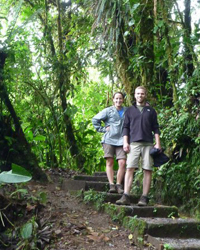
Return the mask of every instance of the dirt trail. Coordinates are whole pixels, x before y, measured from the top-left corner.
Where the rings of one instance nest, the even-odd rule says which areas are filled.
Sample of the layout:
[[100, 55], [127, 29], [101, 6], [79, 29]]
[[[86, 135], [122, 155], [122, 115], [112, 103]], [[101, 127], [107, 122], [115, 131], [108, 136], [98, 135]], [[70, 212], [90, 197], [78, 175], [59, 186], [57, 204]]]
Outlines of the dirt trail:
[[46, 224], [51, 224], [52, 235], [50, 243], [46, 246], [45, 250], [64, 250], [68, 249], [71, 250], [75, 249], [82, 250], [107, 250], [113, 249], [117, 250], [128, 249], [138, 249], [129, 238], [132, 233], [112, 221], [108, 215], [96, 211], [88, 205], [84, 204], [82, 200], [71, 195], [67, 192], [60, 189], [59, 185], [55, 180], [60, 179], [55, 177], [53, 183], [46, 185], [37, 184], [32, 182], [28, 184], [29, 191], [34, 193], [43, 192], [41, 191], [47, 192], [47, 198], [48, 200], [45, 206], [38, 214], [39, 218], [46, 222]]

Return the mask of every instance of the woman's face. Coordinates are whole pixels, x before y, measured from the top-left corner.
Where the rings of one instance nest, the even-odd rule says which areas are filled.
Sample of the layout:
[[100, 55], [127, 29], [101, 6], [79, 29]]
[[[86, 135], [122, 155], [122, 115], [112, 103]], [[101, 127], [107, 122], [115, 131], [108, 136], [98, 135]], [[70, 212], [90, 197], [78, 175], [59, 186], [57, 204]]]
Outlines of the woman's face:
[[121, 108], [122, 104], [123, 104], [124, 100], [123, 96], [119, 93], [116, 93], [113, 99], [114, 106], [117, 108]]

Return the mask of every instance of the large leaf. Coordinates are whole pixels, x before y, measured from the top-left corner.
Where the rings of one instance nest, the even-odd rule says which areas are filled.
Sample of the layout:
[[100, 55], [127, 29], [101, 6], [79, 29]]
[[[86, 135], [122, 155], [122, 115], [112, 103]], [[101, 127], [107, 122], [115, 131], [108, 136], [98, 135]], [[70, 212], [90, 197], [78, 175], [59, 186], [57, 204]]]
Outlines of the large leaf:
[[32, 178], [32, 177], [28, 171], [21, 167], [15, 164], [12, 164], [12, 170], [8, 171], [5, 171], [0, 174], [0, 183], [18, 183], [30, 181]]
[[33, 227], [32, 223], [29, 223], [25, 224], [21, 230], [21, 235], [23, 239], [27, 239], [31, 237], [33, 231]]

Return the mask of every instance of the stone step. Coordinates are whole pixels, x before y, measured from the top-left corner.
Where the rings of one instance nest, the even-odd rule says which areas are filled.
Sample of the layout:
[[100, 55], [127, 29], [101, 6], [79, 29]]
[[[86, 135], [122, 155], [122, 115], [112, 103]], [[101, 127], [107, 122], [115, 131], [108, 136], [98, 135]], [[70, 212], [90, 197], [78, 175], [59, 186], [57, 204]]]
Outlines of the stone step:
[[[106, 203], [105, 205], [104, 203], [105, 211], [113, 217], [118, 216], [118, 214], [121, 214], [123, 217], [128, 216], [139, 218], [140, 217], [164, 218], [167, 218], [171, 216], [176, 217], [178, 217], [178, 210], [176, 207], [164, 206], [149, 206], [141, 207], [136, 205], [130, 206], [120, 206], [113, 204]], [[145, 222], [142, 223], [145, 224]]]
[[[96, 172], [92, 175], [95, 176], [107, 176], [106, 172]], [[115, 173], [116, 175], [116, 172]]]
[[200, 221], [198, 221], [194, 219], [171, 218], [140, 218], [138, 219], [145, 223], [145, 233], [152, 236], [161, 237], [165, 237], [180, 238], [178, 239], [185, 238], [196, 238], [200, 239]]
[[90, 189], [92, 189], [96, 191], [99, 191], [104, 192], [108, 191], [109, 187], [108, 182], [99, 182], [91, 181], [77, 180], [73, 180], [67, 179], [63, 181], [62, 185], [62, 189], [68, 191], [80, 191], [78, 190], [86, 191]]
[[73, 190], [77, 191], [82, 190], [84, 194], [88, 190], [92, 189], [97, 192], [103, 192], [102, 196], [104, 200], [100, 205], [105, 212], [109, 214], [113, 219], [123, 223], [123, 225], [132, 231], [135, 243], [143, 250], [142, 240], [147, 235], [147, 241], [149, 244], [149, 250], [157, 249], [158, 250], [171, 249], [176, 250], [185, 249], [189, 250], [198, 249], [200, 250], [200, 221], [193, 219], [186, 219], [178, 218], [178, 208], [173, 206], [153, 205], [155, 206], [149, 205], [144, 207], [140, 207], [136, 205], [138, 201], [139, 197], [132, 195], [130, 196], [131, 202], [131, 206], [120, 206], [115, 204], [116, 200], [120, 199], [122, 195], [108, 193], [109, 185], [106, 174], [105, 172], [97, 172], [92, 176], [85, 175], [75, 176], [73, 180], [64, 180], [62, 184], [62, 188], [69, 191]]
[[[95, 172], [94, 171], [93, 176], [107, 176], [106, 172]], [[118, 175], [117, 174], [117, 171], [114, 171], [114, 176]]]
[[[160, 250], [168, 249], [179, 250], [195, 250], [200, 249], [200, 239], [193, 238], [183, 239], [165, 238], [155, 237], [148, 235], [147, 240], [150, 243], [149, 250], [153, 249]], [[152, 244], [152, 248], [151, 246]]]
[[145, 218], [139, 217], [141, 218], [133, 217], [131, 216], [124, 217], [123, 224], [132, 231], [136, 240], [139, 237], [143, 238], [145, 235], [149, 235], [154, 237], [167, 238], [180, 239], [195, 238], [200, 239], [200, 235], [199, 230], [200, 226], [200, 222], [194, 219], [171, 218]]
[[90, 189], [92, 189], [96, 191], [98, 191], [105, 192], [109, 190], [109, 183], [107, 182], [102, 182], [98, 181], [100, 182], [90, 181], [86, 181], [85, 184], [85, 189], [86, 191]]
[[[106, 193], [104, 197], [105, 197], [104, 200], [104, 202], [109, 202], [115, 204], [117, 200], [119, 200], [122, 196], [122, 194], [114, 193]], [[137, 203], [139, 199], [139, 197], [134, 195], [130, 195], [130, 199], [131, 203], [136, 204], [137, 204]]]
[[96, 176], [82, 175], [76, 175], [75, 177], [74, 175], [74, 180], [82, 180], [87, 181], [91, 181], [95, 182], [93, 181], [100, 182], [108, 182], [107, 176]]
[[62, 183], [61, 188], [66, 191], [85, 191], [85, 181], [75, 180], [68, 179], [64, 179]]
[[[194, 219], [169, 218], [139, 218], [130, 216], [126, 216], [123, 220], [123, 225], [127, 228], [132, 232], [134, 241], [136, 245], [138, 245], [142, 250], [143, 243], [142, 239], [147, 237], [146, 242], [153, 247], [148, 248], [152, 250], [174, 249], [166, 245], [170, 243], [168, 243], [157, 239], [171, 239], [171, 243], [175, 244], [176, 241], [178, 247], [178, 242], [182, 242], [179, 240], [189, 240], [193, 238], [200, 240], [200, 235], [199, 230], [200, 222]], [[185, 249], [183, 243], [182, 248], [176, 248], [179, 249]], [[197, 247], [193, 249], [198, 249]], [[186, 248], [189, 249], [191, 248]]]

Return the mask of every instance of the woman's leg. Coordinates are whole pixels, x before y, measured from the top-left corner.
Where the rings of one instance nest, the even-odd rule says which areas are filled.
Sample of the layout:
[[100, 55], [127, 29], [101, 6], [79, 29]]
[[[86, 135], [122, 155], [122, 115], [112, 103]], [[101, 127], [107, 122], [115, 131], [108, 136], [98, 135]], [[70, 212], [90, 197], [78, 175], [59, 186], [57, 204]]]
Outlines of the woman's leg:
[[119, 168], [118, 166], [117, 179], [117, 184], [122, 184], [123, 180], [124, 180], [126, 165], [126, 159], [120, 159], [118, 160], [118, 164]]
[[113, 171], [114, 159], [110, 157], [108, 158], [106, 158], [106, 170], [107, 176], [109, 183], [110, 184], [114, 184], [114, 169]]

